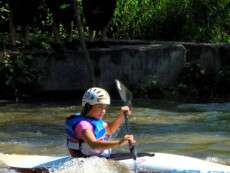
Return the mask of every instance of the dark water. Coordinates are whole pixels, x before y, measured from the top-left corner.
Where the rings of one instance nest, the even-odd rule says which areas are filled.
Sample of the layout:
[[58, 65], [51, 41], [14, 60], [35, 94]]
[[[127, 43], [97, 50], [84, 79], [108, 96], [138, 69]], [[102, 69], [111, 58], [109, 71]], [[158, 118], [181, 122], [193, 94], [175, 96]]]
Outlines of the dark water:
[[[133, 110], [133, 117], [129, 119], [130, 131], [134, 134], [137, 141], [137, 150], [140, 152], [161, 152], [187, 155], [219, 162], [230, 165], [230, 103], [212, 104], [174, 104], [167, 108], [167, 106], [157, 106], [149, 101], [145, 104], [143, 103], [136, 106]], [[62, 105], [58, 104], [7, 104], [0, 107], [0, 153], [9, 154], [29, 154], [50, 155], [54, 156], [67, 154], [65, 147], [64, 121], [65, 117], [74, 112], [80, 111], [80, 106], [69, 104]], [[115, 117], [120, 109], [117, 105], [109, 108], [106, 118], [109, 121]], [[118, 137], [124, 134], [125, 129], [123, 126], [118, 133], [113, 137]], [[114, 151], [128, 151], [127, 146]], [[3, 169], [0, 168], [0, 172], [4, 172]]]

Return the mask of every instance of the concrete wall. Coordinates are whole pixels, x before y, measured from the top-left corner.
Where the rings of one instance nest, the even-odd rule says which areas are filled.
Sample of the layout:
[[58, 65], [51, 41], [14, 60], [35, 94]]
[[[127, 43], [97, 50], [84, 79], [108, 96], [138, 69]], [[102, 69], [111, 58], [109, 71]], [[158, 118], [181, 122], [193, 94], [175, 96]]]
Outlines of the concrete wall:
[[[194, 62], [202, 64], [208, 69], [218, 71], [221, 66], [221, 61], [223, 52], [219, 51], [224, 47], [219, 45], [186, 43], [146, 42], [124, 41], [122, 42], [109, 42], [107, 48], [95, 48], [89, 50], [92, 62], [96, 80], [96, 85], [108, 88], [114, 84], [114, 79], [118, 78], [123, 81], [138, 87], [148, 76], [153, 76], [157, 78], [160, 85], [165, 86], [173, 85], [178, 74], [184, 66], [185, 62]], [[64, 49], [63, 51], [50, 53], [46, 52], [42, 53], [34, 53], [33, 56], [35, 59], [34, 63], [38, 69], [42, 72], [42, 76], [40, 82], [43, 90], [81, 90], [91, 86], [89, 73], [88, 73], [86, 61], [80, 50], [70, 50]], [[224, 51], [227, 56], [229, 51], [224, 50]]]

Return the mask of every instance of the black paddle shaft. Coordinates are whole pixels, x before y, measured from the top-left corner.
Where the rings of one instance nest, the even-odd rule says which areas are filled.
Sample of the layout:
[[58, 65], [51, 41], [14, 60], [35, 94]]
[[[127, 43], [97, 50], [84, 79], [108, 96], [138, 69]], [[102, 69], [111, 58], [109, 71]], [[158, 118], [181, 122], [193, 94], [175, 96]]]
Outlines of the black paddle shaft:
[[[138, 159], [137, 158], [137, 155], [135, 147], [135, 145], [130, 142], [132, 141], [127, 141], [129, 142], [129, 146], [130, 152], [132, 155], [134, 160]], [[125, 112], [125, 125], [127, 133], [130, 134], [130, 132], [128, 122], [128, 114], [129, 113]]]
[[[132, 93], [127, 89], [125, 85], [118, 80], [115, 80], [116, 85], [120, 96], [122, 101], [123, 101], [125, 105], [128, 105], [131, 110], [132, 104]], [[137, 156], [137, 151], [136, 153], [135, 145], [130, 142], [132, 141], [129, 141], [129, 146], [130, 152], [134, 160], [136, 160]], [[128, 122], [128, 112], [125, 112], [124, 115], [125, 121], [125, 125], [127, 133], [130, 134], [130, 132]]]
[[128, 121], [128, 112], [125, 112], [125, 117], [124, 115], [125, 121], [125, 127], [128, 134], [130, 134], [129, 126]]

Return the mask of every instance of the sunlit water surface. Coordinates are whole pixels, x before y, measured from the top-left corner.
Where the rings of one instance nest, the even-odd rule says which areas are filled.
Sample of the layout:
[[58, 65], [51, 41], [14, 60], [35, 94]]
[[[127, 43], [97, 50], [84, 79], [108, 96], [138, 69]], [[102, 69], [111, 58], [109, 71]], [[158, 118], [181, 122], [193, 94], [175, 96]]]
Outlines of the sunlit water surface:
[[[157, 106], [149, 100], [147, 104], [137, 104], [133, 110], [133, 115], [129, 121], [130, 131], [134, 134], [137, 141], [137, 148], [138, 152], [161, 152], [166, 153], [181, 154], [200, 158], [230, 165], [230, 103], [213, 104], [174, 104], [168, 107], [164, 105], [155, 107]], [[9, 154], [24, 154], [43, 155], [58, 156], [67, 154], [65, 146], [65, 137], [64, 118], [74, 112], [80, 111], [80, 106], [69, 104], [62, 105], [58, 104], [6, 104], [0, 107], [0, 153]], [[51, 172], [76, 172], [80, 173], [85, 172], [106, 172], [110, 173], [121, 172], [125, 173], [129, 171], [123, 166], [114, 161], [107, 161], [106, 159], [92, 158], [87, 158], [82, 162], [77, 159], [73, 161], [59, 170], [51, 170]], [[106, 118], [110, 122], [117, 114], [119, 110], [119, 106], [114, 106], [109, 108]], [[125, 134], [125, 127], [122, 126], [117, 134], [112, 137], [117, 138]], [[0, 162], [0, 172], [13, 172], [15, 171], [6, 169], [4, 164]], [[127, 146], [119, 149], [114, 150], [114, 152], [129, 152]]]

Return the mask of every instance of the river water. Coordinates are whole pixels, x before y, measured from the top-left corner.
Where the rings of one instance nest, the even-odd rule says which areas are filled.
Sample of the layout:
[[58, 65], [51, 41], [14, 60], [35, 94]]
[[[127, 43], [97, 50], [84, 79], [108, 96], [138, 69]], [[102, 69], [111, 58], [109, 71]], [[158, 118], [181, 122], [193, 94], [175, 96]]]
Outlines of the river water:
[[[147, 100], [149, 101], [140, 101], [136, 103], [133, 109], [133, 115], [129, 121], [130, 130], [134, 135], [136, 139], [138, 152], [158, 152], [180, 154], [191, 156], [222, 163], [230, 165], [230, 103], [191, 104], [180, 104], [176, 103], [164, 104], [160, 104], [155, 101]], [[0, 108], [0, 154], [13, 154], [46, 155], [55, 156], [66, 155], [67, 153], [64, 143], [65, 143], [64, 118], [74, 112], [79, 112], [81, 108], [80, 105], [68, 104], [40, 104], [3, 104]], [[56, 172], [86, 172], [106, 172], [110, 173], [119, 172], [130, 172], [125, 168], [115, 162], [97, 158], [87, 158], [84, 165], [74, 164]], [[119, 103], [109, 108], [106, 117], [106, 121], [111, 121], [117, 114], [119, 110]], [[119, 131], [112, 137], [117, 138], [123, 135], [126, 127], [122, 126]], [[7, 169], [4, 164], [0, 163], [0, 172], [14, 172]], [[127, 146], [114, 150], [114, 152], [128, 152]], [[96, 160], [96, 162], [92, 162], [92, 159]]]

